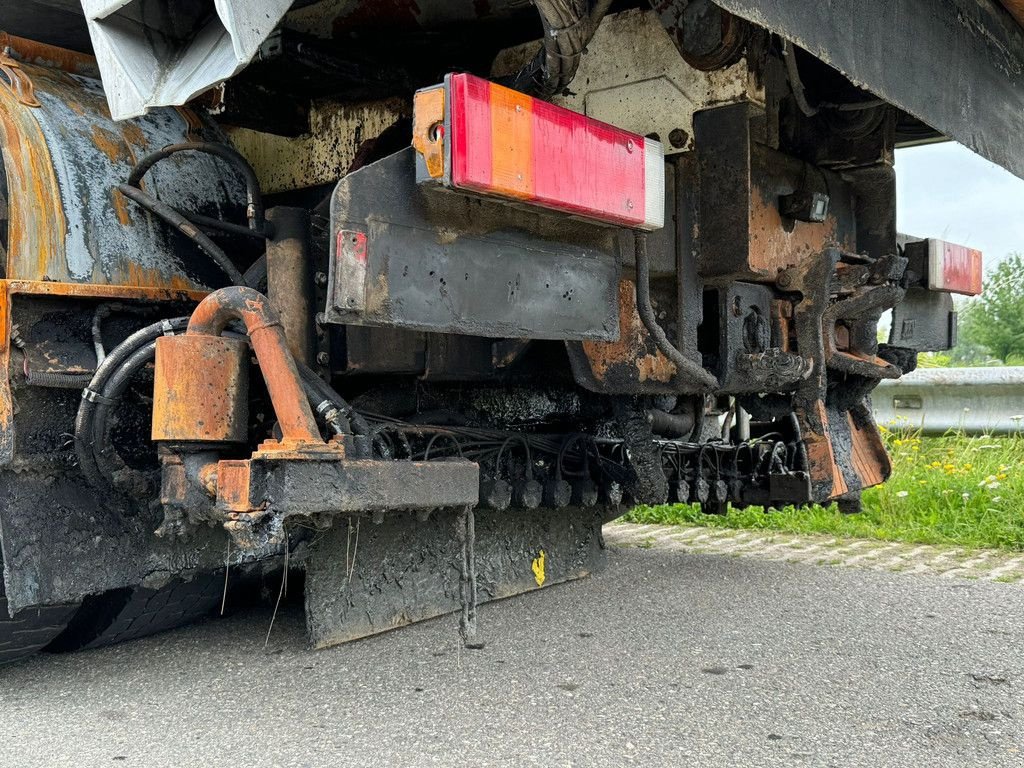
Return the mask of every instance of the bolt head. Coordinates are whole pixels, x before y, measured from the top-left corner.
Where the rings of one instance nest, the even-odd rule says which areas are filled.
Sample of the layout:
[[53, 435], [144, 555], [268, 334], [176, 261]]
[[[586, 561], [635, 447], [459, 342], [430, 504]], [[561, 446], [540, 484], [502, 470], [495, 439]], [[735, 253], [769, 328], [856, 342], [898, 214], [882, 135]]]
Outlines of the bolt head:
[[317, 361], [319, 365], [325, 366], [329, 364], [330, 358], [328, 353], [322, 351], [317, 354]]

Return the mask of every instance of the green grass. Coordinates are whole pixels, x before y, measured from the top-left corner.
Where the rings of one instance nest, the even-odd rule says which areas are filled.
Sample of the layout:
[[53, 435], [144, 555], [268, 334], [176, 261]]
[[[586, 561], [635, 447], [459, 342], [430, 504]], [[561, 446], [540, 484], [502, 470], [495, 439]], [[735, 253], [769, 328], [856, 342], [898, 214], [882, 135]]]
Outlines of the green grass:
[[637, 508], [622, 519], [627, 522], [693, 525], [721, 528], [763, 529], [784, 532], [828, 535], [930, 544], [955, 545], [970, 548], [995, 548], [1024, 551], [1024, 437], [968, 437], [956, 434], [940, 438], [922, 438], [909, 431], [885, 430], [885, 439], [893, 458], [894, 474], [886, 484], [864, 492], [864, 512], [854, 515], [842, 515], [834, 507], [790, 508], [768, 513], [759, 508], [733, 509], [723, 516], [703, 515], [697, 506], [671, 505]]

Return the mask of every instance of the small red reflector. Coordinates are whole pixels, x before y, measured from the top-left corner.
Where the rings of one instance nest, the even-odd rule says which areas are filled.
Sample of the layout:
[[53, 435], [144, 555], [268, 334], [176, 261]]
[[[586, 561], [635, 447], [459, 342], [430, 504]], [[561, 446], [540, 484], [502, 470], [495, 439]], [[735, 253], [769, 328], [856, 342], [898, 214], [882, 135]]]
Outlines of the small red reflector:
[[932, 290], [975, 296], [982, 292], [982, 253], [977, 250], [935, 239], [928, 239], [928, 288]]
[[[664, 152], [660, 143], [467, 74], [448, 75], [443, 85], [418, 93], [414, 124], [422, 127], [413, 142], [423, 159], [428, 177], [450, 188], [535, 205], [610, 224], [648, 230], [664, 226]], [[424, 97], [443, 88], [444, 99]], [[443, 168], [438, 168], [437, 156], [444, 157]], [[443, 103], [443, 119], [438, 112], [438, 103]], [[437, 143], [443, 143], [443, 152], [437, 152]], [[428, 111], [440, 119], [431, 121]]]

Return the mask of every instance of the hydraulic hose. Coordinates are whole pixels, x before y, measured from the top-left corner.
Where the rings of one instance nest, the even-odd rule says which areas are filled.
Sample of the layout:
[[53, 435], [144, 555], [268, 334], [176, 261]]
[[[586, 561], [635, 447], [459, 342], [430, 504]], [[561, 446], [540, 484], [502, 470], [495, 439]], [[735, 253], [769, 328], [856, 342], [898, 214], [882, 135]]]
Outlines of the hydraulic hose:
[[695, 391], [709, 391], [718, 388], [718, 380], [702, 367], [687, 357], [669, 341], [664, 331], [658, 322], [652, 305], [650, 291], [650, 269], [647, 248], [647, 234], [638, 231], [635, 236], [635, 255], [637, 308], [640, 319], [658, 348], [675, 366], [680, 377], [693, 382]]
[[180, 231], [206, 253], [228, 277], [232, 284], [239, 285], [244, 284], [244, 277], [222, 249], [217, 245], [193, 223], [175, 209], [131, 184], [120, 184], [117, 188], [119, 192]]
[[224, 144], [209, 142], [190, 142], [170, 145], [148, 155], [137, 164], [130, 175], [127, 184], [139, 189], [141, 180], [154, 165], [172, 155], [181, 152], [198, 152], [215, 156], [225, 161], [241, 176], [246, 186], [247, 202], [247, 217], [250, 229], [260, 232], [265, 231], [265, 210], [258, 178], [253, 168], [243, 156], [234, 149]]
[[521, 91], [545, 97], [549, 97], [565, 89], [575, 77], [583, 51], [592, 38], [602, 19], [612, 4], [612, 0], [599, 0], [588, 10], [586, 0], [534, 0], [541, 18], [544, 30], [543, 44], [530, 64], [517, 74], [513, 81], [513, 87]]

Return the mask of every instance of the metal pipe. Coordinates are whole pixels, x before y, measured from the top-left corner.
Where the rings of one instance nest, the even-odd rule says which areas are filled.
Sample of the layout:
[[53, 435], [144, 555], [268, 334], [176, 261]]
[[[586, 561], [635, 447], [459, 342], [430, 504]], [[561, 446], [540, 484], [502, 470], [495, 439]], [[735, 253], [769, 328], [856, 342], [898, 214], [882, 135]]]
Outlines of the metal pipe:
[[282, 206], [269, 209], [267, 216], [273, 227], [273, 236], [266, 244], [267, 295], [279, 313], [289, 347], [295, 359], [310, 367], [314, 365], [316, 350], [315, 315], [313, 300], [315, 290], [313, 262], [309, 244], [310, 216], [306, 209]]
[[244, 324], [261, 369], [284, 440], [309, 443], [323, 443], [318, 427], [304, 391], [294, 359], [289, 349], [280, 317], [267, 298], [258, 292], [247, 287], [231, 287], [215, 291], [199, 304], [190, 319], [186, 333], [190, 335], [219, 336], [233, 319], [241, 320]]

